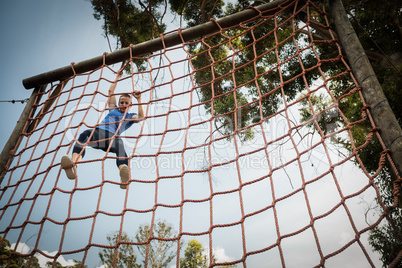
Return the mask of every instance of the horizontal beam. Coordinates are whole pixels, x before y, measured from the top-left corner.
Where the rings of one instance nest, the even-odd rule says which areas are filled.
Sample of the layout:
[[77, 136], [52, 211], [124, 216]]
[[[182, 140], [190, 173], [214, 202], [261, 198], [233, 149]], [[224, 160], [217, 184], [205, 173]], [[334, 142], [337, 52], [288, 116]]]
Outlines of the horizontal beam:
[[[182, 43], [191, 41], [220, 31], [217, 23], [210, 21], [184, 30], [180, 32], [175, 32], [167, 35], [162, 38], [158, 38], [131, 46], [131, 54], [130, 47], [125, 48], [100, 56], [77, 63], [37, 75], [27, 78], [23, 80], [23, 85], [27, 90], [47, 83], [64, 80], [74, 75], [74, 71], [79, 74], [94, 70], [102, 66], [104, 62], [108, 65], [110, 65], [130, 59], [130, 56], [137, 57], [152, 53], [161, 50], [165, 47], [171, 47]], [[257, 16], [261, 12], [272, 10], [272, 13], [276, 12], [278, 7], [289, 0], [278, 0], [265, 4], [236, 13], [216, 20], [220, 27], [225, 28], [233, 26]]]

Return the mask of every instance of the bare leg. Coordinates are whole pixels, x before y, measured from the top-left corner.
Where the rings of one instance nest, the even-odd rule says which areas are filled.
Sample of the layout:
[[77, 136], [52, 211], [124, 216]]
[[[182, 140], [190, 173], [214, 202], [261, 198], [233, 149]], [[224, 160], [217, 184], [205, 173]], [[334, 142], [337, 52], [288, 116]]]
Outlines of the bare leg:
[[72, 157], [72, 161], [75, 163], [76, 167], [78, 164], [76, 164], [77, 162], [81, 161], [82, 157], [82, 155], [77, 153], [73, 153]]

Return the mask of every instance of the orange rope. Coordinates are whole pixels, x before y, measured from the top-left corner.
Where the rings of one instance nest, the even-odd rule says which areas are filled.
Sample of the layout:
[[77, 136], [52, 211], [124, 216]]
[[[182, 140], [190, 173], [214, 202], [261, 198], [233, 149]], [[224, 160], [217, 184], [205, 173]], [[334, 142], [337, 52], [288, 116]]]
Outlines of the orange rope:
[[[347, 64], [331, 31], [332, 40], [314, 40], [310, 24], [330, 30], [325, 10], [310, 1], [295, 1], [284, 3], [273, 16], [261, 11], [256, 18], [230, 28], [224, 28], [214, 19], [221, 32], [194, 41], [168, 48], [162, 34], [163, 50], [143, 58], [133, 58], [121, 65], [119, 71], [128, 68], [133, 72], [125, 78], [114, 78], [117, 72], [104, 61], [100, 68], [84, 74], [76, 74], [72, 63], [73, 77], [65, 82], [57, 96], [52, 95], [57, 83], [41, 95], [44, 99], [36, 105], [42, 121], [37, 121], [32, 113], [29, 120], [37, 125], [35, 129], [21, 136], [23, 148], [13, 152], [17, 162], [7, 168], [8, 173], [0, 187], [0, 235], [14, 243], [29, 243], [29, 253], [12, 253], [32, 259], [39, 254], [55, 263], [58, 257], [75, 258], [91, 266], [101, 250], [113, 250], [116, 263], [120, 246], [146, 246], [144, 262], [148, 264], [152, 257], [151, 246], [159, 241], [174, 242], [175, 262], [178, 267], [186, 245], [181, 243], [195, 237], [207, 241], [209, 260], [214, 258], [214, 248], [221, 246], [224, 236], [237, 241], [230, 260], [211, 262], [209, 266], [230, 265], [250, 266], [262, 260], [275, 260], [278, 267], [295, 266], [294, 251], [305, 252], [304, 240], [306, 236], [314, 256], [311, 266], [324, 267], [352, 252], [360, 252], [363, 265], [377, 266], [363, 237], [385, 218], [388, 211], [373, 180], [383, 169], [387, 160], [392, 170], [396, 168], [362, 97], [361, 89]], [[113, 81], [118, 81], [117, 95], [140, 89], [144, 97], [142, 104], [131, 103], [133, 111], [140, 105], [144, 106], [145, 120], [136, 124], [120, 137], [125, 140], [131, 177], [126, 190], [112, 191], [119, 186], [118, 171], [111, 162], [117, 158], [108, 148], [106, 152], [89, 150], [90, 141], [85, 144], [88, 155], [79, 162], [78, 179], [69, 182], [60, 168], [61, 155], [70, 154], [79, 134], [87, 128], [93, 129], [101, 123], [103, 113], [108, 113], [107, 103], [110, 97], [106, 89]], [[368, 192], [377, 198], [381, 211], [372, 223], [363, 226], [351, 203]], [[376, 172], [369, 174], [358, 154], [377, 138], [383, 148]], [[327, 240], [330, 234], [324, 234], [322, 226], [339, 216], [346, 222], [351, 235], [339, 244]], [[365, 176], [365, 182], [352, 192], [343, 185], [353, 179], [340, 175], [340, 170], [352, 161], [358, 164]], [[351, 97], [358, 97], [361, 102], [361, 117], [351, 123], [339, 105]], [[176, 233], [169, 237], [161, 237], [156, 233], [158, 221], [166, 214], [173, 215]], [[351, 154], [336, 158], [332, 150], [331, 139], [342, 136], [350, 142]], [[131, 238], [135, 236], [134, 226], [145, 222], [150, 226], [150, 236], [144, 241], [124, 241], [123, 234], [129, 230]], [[330, 186], [337, 199], [324, 211], [317, 212], [317, 206], [326, 202], [324, 189], [318, 190], [324, 200], [318, 200], [311, 188]], [[332, 132], [322, 129], [318, 120], [334, 110], [342, 125]], [[362, 144], [355, 144], [353, 128], [369, 124], [371, 129]], [[350, 90], [336, 96], [331, 87], [340, 78], [348, 79], [351, 84]], [[286, 89], [296, 83], [302, 83], [306, 94], [296, 100], [289, 98]], [[252, 129], [258, 136], [259, 141], [253, 140], [251, 148], [242, 145], [239, 135]], [[267, 219], [266, 227], [262, 228], [260, 241], [251, 240], [252, 226], [259, 226], [259, 218]], [[341, 63], [346, 69], [328, 78], [324, 66], [330, 63]], [[305, 121], [297, 120], [293, 113], [303, 105], [307, 106], [312, 116]], [[248, 125], [243, 125], [241, 113], [258, 109], [258, 118]], [[320, 59], [317, 45], [335, 48], [339, 54]], [[250, 189], [266, 190], [256, 206], [251, 209]], [[331, 104], [320, 110], [313, 102], [321, 93], [328, 97]], [[257, 157], [265, 166], [255, 170], [244, 168], [243, 164]], [[402, 180], [400, 176], [394, 183], [394, 209], [398, 204]], [[288, 79], [286, 75], [287, 65], [298, 61], [300, 70]], [[117, 231], [117, 240], [112, 246], [99, 234]], [[223, 133], [218, 124], [231, 117], [232, 133]], [[295, 17], [303, 12], [308, 14], [308, 22], [299, 29]], [[268, 115], [263, 112], [271, 97], [279, 109]], [[222, 220], [221, 200], [227, 200], [227, 211], [233, 212], [229, 219]], [[233, 100], [233, 109], [220, 114], [220, 102]], [[316, 55], [316, 64], [308, 67], [303, 58], [307, 52]], [[222, 143], [231, 144], [228, 155], [217, 160]], [[308, 78], [313, 73], [321, 77], [322, 83], [318, 86], [309, 85]], [[212, 98], [199, 100], [197, 94], [208, 86]], [[49, 232], [57, 233], [51, 250], [43, 247], [49, 239]], [[246, 94], [247, 103], [237, 94], [252, 87], [255, 98]], [[220, 49], [231, 51], [225, 57], [215, 59], [213, 52]], [[247, 37], [253, 42], [243, 47], [236, 46], [236, 40]], [[194, 164], [188, 160], [203, 151], [202, 164]], [[248, 53], [253, 59], [240, 65], [237, 58]], [[281, 83], [268, 86], [261, 83], [275, 76]], [[301, 43], [296, 40], [300, 34], [307, 34], [310, 43]], [[255, 76], [243, 82], [240, 74], [246, 70]], [[139, 59], [145, 61], [146, 68], [139, 71], [134, 62]], [[202, 214], [199, 225], [189, 223], [196, 213]], [[284, 59], [281, 53], [291, 46], [295, 53]], [[233, 88], [225, 91], [219, 81], [231, 81]], [[319, 22], [310, 17], [312, 10], [324, 18]], [[213, 79], [204, 81], [197, 76], [207, 72]], [[72, 234], [87, 230], [79, 242]], [[207, 207], [208, 211], [188, 211], [196, 207]], [[205, 57], [205, 65], [199, 67], [196, 60]], [[270, 57], [275, 58], [261, 69], [262, 62]], [[322, 159], [313, 162], [316, 152], [322, 153]], [[233, 174], [230, 186], [222, 185]], [[292, 32], [284, 38], [281, 33], [285, 29]], [[297, 249], [291, 248], [292, 241], [302, 246]], [[268, 232], [271, 237], [266, 241], [261, 237]], [[190, 47], [200, 49], [192, 55]], [[299, 200], [300, 207], [294, 206], [294, 200]], [[115, 136], [102, 141], [116, 141]], [[214, 43], [213, 39], [221, 39], [222, 43]], [[291, 186], [285, 186], [288, 176]], [[45, 106], [54, 101], [51, 109]], [[170, 166], [164, 167], [167, 158]], [[31, 241], [26, 236], [34, 234]], [[302, 131], [308, 131], [303, 138]], [[91, 177], [84, 177], [90, 171]], [[147, 177], [141, 176], [148, 171]]]

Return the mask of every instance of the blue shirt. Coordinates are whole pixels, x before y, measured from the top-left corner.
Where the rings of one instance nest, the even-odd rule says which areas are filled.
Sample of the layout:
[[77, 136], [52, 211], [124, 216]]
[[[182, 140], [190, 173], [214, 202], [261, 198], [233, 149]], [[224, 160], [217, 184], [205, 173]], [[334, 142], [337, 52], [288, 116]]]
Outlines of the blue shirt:
[[[97, 128], [106, 130], [110, 132], [115, 134], [120, 135], [127, 129], [132, 126], [134, 122], [125, 120], [125, 119], [129, 119], [134, 115], [136, 115], [136, 113], [127, 113], [124, 117], [124, 113], [121, 113], [118, 108], [113, 109], [109, 111], [109, 112], [106, 116], [101, 123], [103, 125], [98, 125]], [[120, 124], [120, 127], [118, 131], [117, 130], [118, 128]]]

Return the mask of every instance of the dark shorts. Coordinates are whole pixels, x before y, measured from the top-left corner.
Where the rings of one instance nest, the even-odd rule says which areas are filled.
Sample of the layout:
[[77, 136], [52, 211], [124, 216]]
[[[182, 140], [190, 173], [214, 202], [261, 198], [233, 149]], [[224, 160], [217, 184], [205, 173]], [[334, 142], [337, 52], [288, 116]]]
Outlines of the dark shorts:
[[[110, 152], [115, 153], [117, 157], [116, 162], [117, 166], [124, 164], [128, 165], [127, 155], [124, 148], [124, 144], [121, 138], [117, 137], [113, 138], [114, 134], [108, 131], [99, 128], [95, 128], [94, 130], [87, 130], [81, 133], [78, 139], [73, 148], [73, 153], [81, 153], [82, 157], [86, 156], [85, 155], [85, 146], [88, 145], [96, 149], [100, 149], [106, 152], [109, 149]], [[91, 139], [89, 140], [90, 135], [93, 132]]]

